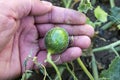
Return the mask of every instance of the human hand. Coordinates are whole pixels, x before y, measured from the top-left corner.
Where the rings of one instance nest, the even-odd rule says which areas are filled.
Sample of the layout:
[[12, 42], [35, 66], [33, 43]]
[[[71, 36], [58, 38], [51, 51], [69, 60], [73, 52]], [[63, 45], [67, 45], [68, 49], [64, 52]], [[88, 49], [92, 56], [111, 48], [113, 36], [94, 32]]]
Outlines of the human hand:
[[[12, 1], [6, 0], [1, 0], [0, 3], [0, 80], [12, 79], [19, 76], [24, 72], [24, 68], [23, 63], [30, 53], [32, 50], [32, 57], [37, 56], [39, 62], [44, 65], [47, 66], [47, 62], [46, 64], [45, 61], [47, 53], [45, 47], [43, 38], [44, 38], [45, 33], [56, 25], [57, 25], [66, 29], [71, 37], [72, 35], [73, 37], [73, 41], [70, 48], [69, 48], [64, 52], [60, 55], [55, 55], [52, 56], [53, 60], [55, 60], [60, 56], [60, 58], [57, 64], [61, 64], [61, 63], [73, 60], [77, 58], [81, 55], [82, 51], [82, 49], [87, 48], [88, 48], [91, 42], [89, 37], [93, 36], [94, 32], [94, 29], [90, 26], [86, 24], [85, 23], [86, 19], [85, 15], [76, 11], [62, 8], [58, 7], [52, 6], [52, 4], [37, 0], [10, 0]], [[34, 69], [35, 67], [33, 63], [34, 62], [28, 61], [27, 68], [28, 69]]]

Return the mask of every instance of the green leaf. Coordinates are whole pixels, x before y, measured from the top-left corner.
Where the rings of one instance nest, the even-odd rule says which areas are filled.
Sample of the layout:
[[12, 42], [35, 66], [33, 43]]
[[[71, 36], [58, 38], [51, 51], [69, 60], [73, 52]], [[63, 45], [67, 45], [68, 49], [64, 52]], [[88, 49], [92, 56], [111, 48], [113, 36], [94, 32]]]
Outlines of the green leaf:
[[106, 80], [120, 80], [120, 57], [116, 57], [111, 63], [112, 64], [110, 64], [108, 69], [103, 71], [102, 72], [100, 75], [101, 79], [104, 78], [106, 78]]
[[111, 21], [115, 23], [116, 24], [120, 24], [120, 8], [118, 7], [114, 7], [110, 9], [110, 13], [111, 12], [109, 17]]
[[118, 25], [117, 26], [118, 30], [120, 30], [120, 24]]
[[28, 80], [32, 75], [32, 71], [28, 70], [26, 70], [25, 73], [23, 73], [21, 80]]
[[95, 24], [87, 17], [86, 23], [94, 27], [95, 27]]
[[78, 11], [82, 12], [87, 13], [88, 10], [92, 10], [93, 8], [92, 4], [91, 4], [90, 0], [81, 0], [81, 1], [78, 7]]
[[102, 22], [106, 22], [107, 20], [107, 18], [108, 14], [99, 6], [98, 5], [96, 9], [95, 7], [94, 13], [95, 17], [100, 21]]

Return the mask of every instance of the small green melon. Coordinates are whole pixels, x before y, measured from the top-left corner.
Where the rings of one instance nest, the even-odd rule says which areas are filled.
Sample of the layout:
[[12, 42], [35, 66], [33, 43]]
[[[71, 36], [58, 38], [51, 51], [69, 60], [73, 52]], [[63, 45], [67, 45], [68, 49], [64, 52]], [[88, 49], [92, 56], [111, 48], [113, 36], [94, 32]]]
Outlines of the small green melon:
[[44, 41], [45, 39], [45, 45], [48, 52], [48, 53], [53, 54], [60, 53], [64, 51], [68, 46], [69, 42], [69, 36], [66, 30], [62, 28], [58, 27], [54, 27], [56, 28], [53, 28], [47, 32]]

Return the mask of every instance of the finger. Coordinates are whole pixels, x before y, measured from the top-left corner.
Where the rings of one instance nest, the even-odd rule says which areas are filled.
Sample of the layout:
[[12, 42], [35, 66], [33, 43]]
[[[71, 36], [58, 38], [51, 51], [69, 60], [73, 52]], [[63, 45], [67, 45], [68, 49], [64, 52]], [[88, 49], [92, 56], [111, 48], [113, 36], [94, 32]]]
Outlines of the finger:
[[[74, 36], [73, 36], [71, 41], [70, 39], [70, 44], [69, 45], [73, 47], [79, 47], [83, 49], [88, 48], [90, 46], [91, 42], [90, 38], [87, 36]], [[46, 49], [43, 37], [42, 39], [39, 40], [39, 45], [40, 49], [45, 50]]]
[[35, 20], [36, 23], [49, 23], [47, 22], [52, 23], [58, 23], [73, 24], [84, 24], [86, 21], [86, 16], [84, 14], [74, 10], [70, 9], [69, 9], [58, 7], [53, 6], [52, 10], [47, 14], [40, 16], [36, 17]]
[[31, 10], [31, 14], [36, 15], [42, 15], [49, 12], [49, 10], [50, 12], [52, 8], [52, 4], [50, 2], [37, 0], [31, 0], [33, 1], [31, 6], [32, 6]]
[[91, 39], [87, 36], [72, 36], [70, 42], [70, 46], [75, 47], [79, 47], [83, 49], [84, 49], [88, 48], [91, 44]]
[[[62, 64], [63, 63], [72, 61], [76, 59], [81, 56], [82, 52], [81, 48], [77, 47], [70, 47], [72, 48], [68, 48], [65, 52], [64, 51], [61, 55], [56, 55], [52, 56], [53, 61], [56, 61], [55, 63], [58, 64]], [[60, 56], [60, 59], [57, 61], [57, 60], [59, 57]]]
[[52, 9], [52, 4], [48, 2], [44, 1], [36, 0], [18, 0], [20, 1], [16, 0], [11, 0], [10, 2], [6, 3], [6, 6], [8, 6], [8, 5], [13, 7], [9, 7], [13, 9], [11, 10], [16, 14], [17, 18], [21, 18], [28, 15], [28, 14], [35, 15], [33, 16], [38, 15], [42, 15], [48, 12]]
[[[53, 62], [54, 61], [58, 60], [57, 61], [56, 64], [60, 64], [66, 62], [68, 62], [76, 59], [77, 58], [81, 56], [82, 52], [82, 50], [78, 47], [73, 47], [69, 48], [64, 52], [61, 54], [56, 55], [52, 55]], [[37, 56], [38, 58], [38, 62], [39, 62], [44, 65], [46, 66], [49, 64], [45, 62], [47, 54], [47, 52], [45, 51], [40, 51]]]
[[[58, 26], [63, 28], [70, 34], [68, 35], [73, 35], [77, 36], [82, 35], [88, 35], [86, 36], [92, 37], [94, 34], [94, 28], [91, 26], [86, 24], [84, 25], [64, 25], [56, 24], [56, 26]], [[55, 26], [55, 25], [51, 24], [40, 24], [42, 25], [37, 25], [38, 30], [40, 35], [40, 37], [44, 37], [45, 35], [49, 30]]]

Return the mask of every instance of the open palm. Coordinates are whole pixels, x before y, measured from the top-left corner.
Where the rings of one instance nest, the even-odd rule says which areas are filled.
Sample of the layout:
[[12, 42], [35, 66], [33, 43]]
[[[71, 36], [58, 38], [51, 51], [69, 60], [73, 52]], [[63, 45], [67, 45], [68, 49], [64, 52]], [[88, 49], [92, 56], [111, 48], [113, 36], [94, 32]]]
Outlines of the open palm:
[[[57, 63], [58, 64], [72, 60], [73, 60], [80, 56], [82, 52], [81, 49], [88, 48], [90, 44], [90, 39], [89, 37], [93, 36], [94, 32], [93, 28], [90, 26], [85, 24], [86, 17], [83, 14], [76, 11], [62, 8], [53, 6], [49, 3], [46, 3], [42, 1], [36, 0], [19, 0], [21, 1], [16, 0], [12, 0], [9, 2], [8, 3], [9, 0], [1, 0], [0, 5], [0, 53], [0, 80], [9, 79], [11, 79], [20, 76], [23, 71], [24, 73], [24, 68], [23, 64], [26, 58], [31, 54], [32, 57], [36, 56], [38, 57], [38, 61], [46, 66], [48, 64], [43, 61], [46, 59], [47, 52], [45, 48], [44, 41], [44, 37], [46, 32], [52, 28], [56, 26], [59, 26], [65, 28], [68, 32], [70, 36], [74, 36], [73, 39], [72, 43], [70, 48], [69, 48], [64, 52], [60, 55], [53, 55], [52, 59], [53, 58], [55, 61], [59, 56], [60, 58]], [[34, 69], [35, 67], [32, 61], [28, 61], [27, 68], [28, 69]], [[1, 5], [2, 3], [2, 7]]]

